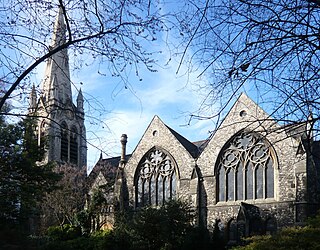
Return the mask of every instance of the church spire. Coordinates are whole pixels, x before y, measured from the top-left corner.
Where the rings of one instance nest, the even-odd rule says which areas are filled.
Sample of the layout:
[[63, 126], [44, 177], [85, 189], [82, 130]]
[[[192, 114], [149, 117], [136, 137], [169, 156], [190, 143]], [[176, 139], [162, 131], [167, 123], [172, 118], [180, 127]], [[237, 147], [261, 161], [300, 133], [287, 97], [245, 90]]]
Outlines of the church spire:
[[[55, 104], [63, 104], [72, 100], [71, 86], [69, 66], [69, 61], [68, 56], [67, 49], [62, 49], [56, 53], [50, 58], [48, 59], [45, 71], [45, 75], [43, 81], [43, 94], [44, 100], [48, 105]], [[59, 7], [58, 15], [57, 16], [55, 22], [51, 45], [49, 49], [53, 49], [66, 43], [66, 28], [64, 16], [62, 7]]]
[[29, 113], [31, 113], [35, 111], [36, 110], [37, 102], [37, 96], [35, 88], [35, 87], [33, 84], [31, 92], [29, 96]]
[[66, 27], [64, 19], [63, 10], [61, 6], [59, 8], [58, 14], [56, 18], [52, 40], [52, 47], [54, 48], [64, 44], [66, 41]]
[[77, 98], [77, 108], [79, 112], [83, 113], [84, 111], [84, 109], [83, 104], [84, 100], [81, 88], [80, 88]]
[[[71, 83], [67, 48], [60, 49], [66, 44], [66, 35], [67, 31], [66, 26], [66, 18], [62, 7], [60, 7], [54, 25], [52, 39], [49, 48], [49, 52], [57, 49], [58, 51], [49, 58], [46, 63], [45, 74], [42, 83], [42, 93], [39, 99], [37, 110], [39, 115], [37, 135], [39, 144], [44, 140], [46, 143], [44, 162], [52, 161], [61, 164], [69, 164], [80, 167], [86, 166], [87, 158], [86, 129], [84, 123], [83, 95], [80, 90], [77, 100], [77, 106], [72, 101]], [[35, 99], [34, 93], [32, 98]]]

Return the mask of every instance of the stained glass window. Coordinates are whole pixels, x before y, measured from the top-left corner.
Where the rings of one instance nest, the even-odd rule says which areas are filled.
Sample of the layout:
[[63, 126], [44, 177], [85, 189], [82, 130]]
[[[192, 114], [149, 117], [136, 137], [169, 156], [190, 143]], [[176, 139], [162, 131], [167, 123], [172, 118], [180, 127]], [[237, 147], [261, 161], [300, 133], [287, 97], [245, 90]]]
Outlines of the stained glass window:
[[78, 163], [79, 148], [78, 137], [78, 131], [76, 127], [74, 125], [70, 130], [65, 122], [63, 122], [62, 121], [60, 130], [61, 146], [60, 150], [61, 160], [65, 162], [76, 164]]
[[76, 128], [74, 126], [71, 130], [70, 137], [70, 162], [76, 164], [77, 164], [78, 160], [78, 133]]
[[154, 148], [147, 153], [142, 159], [138, 166], [135, 179], [136, 193], [136, 201], [137, 207], [140, 207], [148, 205], [161, 205], [167, 200], [174, 198], [176, 194], [176, 170], [173, 159], [162, 149]]
[[62, 161], [68, 161], [68, 128], [66, 123], [62, 123], [61, 126], [61, 158]]
[[273, 150], [268, 142], [256, 133], [240, 132], [229, 141], [222, 150], [220, 154], [217, 166], [217, 173], [216, 177], [217, 185], [217, 195], [218, 201], [226, 201], [260, 199], [274, 197], [274, 169], [275, 163]]

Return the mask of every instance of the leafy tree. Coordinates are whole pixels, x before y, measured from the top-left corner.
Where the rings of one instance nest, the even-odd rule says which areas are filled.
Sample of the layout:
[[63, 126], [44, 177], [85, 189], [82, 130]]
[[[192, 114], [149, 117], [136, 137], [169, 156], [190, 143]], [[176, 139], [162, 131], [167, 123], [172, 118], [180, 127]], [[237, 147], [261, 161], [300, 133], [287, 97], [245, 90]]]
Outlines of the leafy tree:
[[[50, 164], [43, 165], [38, 162], [42, 157], [43, 153], [37, 144], [37, 141], [33, 138], [34, 125], [32, 120], [28, 118], [17, 124], [8, 124], [5, 120], [3, 116], [0, 116], [0, 205], [0, 222], [2, 233], [13, 228], [20, 228], [21, 231], [27, 232], [35, 230], [37, 226], [36, 222], [39, 214], [39, 205], [45, 192], [49, 192], [53, 190], [57, 181], [58, 181], [61, 175], [54, 173]], [[33, 224], [31, 219], [35, 219]]]
[[120, 235], [126, 232], [129, 236], [131, 245], [131, 249], [180, 249], [193, 227], [192, 223], [195, 215], [191, 208], [187, 203], [180, 201], [170, 201], [158, 208], [152, 207], [146, 207], [136, 213], [133, 217], [132, 221], [128, 226], [128, 223], [118, 223], [115, 227], [115, 234]]
[[304, 249], [309, 249], [311, 250], [320, 248], [320, 241], [319, 237], [320, 229], [320, 213], [315, 217], [310, 219], [307, 226], [303, 227], [294, 227], [286, 228], [279, 232], [273, 236], [257, 236], [250, 238], [246, 239], [247, 245], [243, 247], [238, 247], [234, 249], [251, 250], [256, 250], [287, 249], [297, 250]]
[[165, 249], [212, 249], [214, 245], [216, 250], [225, 248], [212, 244], [208, 231], [203, 228], [198, 228], [193, 225], [194, 218], [194, 212], [187, 203], [179, 201], [171, 201], [158, 208], [154, 207], [147, 207], [135, 212], [135, 214], [127, 213], [123, 213], [117, 214], [115, 224], [112, 230], [94, 232], [85, 236], [77, 236], [75, 228], [68, 225], [61, 227], [50, 228], [49, 234], [52, 240], [44, 245], [43, 249], [90, 249], [139, 250], [152, 249], [156, 250]]

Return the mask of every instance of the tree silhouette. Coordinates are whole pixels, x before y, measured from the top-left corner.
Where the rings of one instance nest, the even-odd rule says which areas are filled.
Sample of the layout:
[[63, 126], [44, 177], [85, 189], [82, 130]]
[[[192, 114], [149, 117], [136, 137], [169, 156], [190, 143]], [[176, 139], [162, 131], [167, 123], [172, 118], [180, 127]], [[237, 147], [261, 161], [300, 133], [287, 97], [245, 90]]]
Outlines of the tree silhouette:
[[[108, 74], [114, 76], [125, 77], [124, 71], [128, 68], [135, 71], [138, 78], [140, 65], [144, 65], [147, 69], [154, 71], [153, 67], [154, 61], [151, 57], [152, 53], [146, 50], [145, 44], [157, 39], [156, 33], [166, 29], [159, 6], [148, 1], [120, 1], [114, 0], [108, 1], [98, 0], [48, 1], [44, 0], [38, 1], [23, 1], [16, 0], [1, 4], [0, 9], [0, 46], [3, 48], [0, 53], [0, 59], [1, 71], [0, 75], [1, 83], [1, 91], [0, 110], [9, 97], [13, 97], [12, 93], [16, 90], [15, 94], [24, 94], [30, 87], [30, 77], [34, 69], [41, 63], [59, 51], [68, 48], [74, 58], [76, 68], [96, 62], [105, 64], [104, 70], [98, 70], [102, 74]], [[62, 8], [67, 31], [65, 43], [53, 48], [49, 46], [54, 19], [59, 8]]]
[[[279, 0], [263, 2], [259, 1], [239, 0], [233, 1], [223, 0], [186, 1], [183, 10], [179, 19], [184, 48], [181, 63], [189, 62], [201, 69], [200, 76], [206, 76], [211, 82], [199, 86], [205, 89], [206, 95], [199, 111], [191, 116], [201, 119], [217, 117], [226, 112], [229, 102], [242, 91], [250, 92], [259, 105], [266, 107], [271, 115], [279, 121], [286, 123], [305, 121], [311, 119], [315, 130], [318, 130], [319, 110], [319, 69], [319, 51], [320, 47], [319, 36], [320, 2], [316, 1], [301, 0], [288, 2]], [[217, 109], [212, 114], [212, 105]]]

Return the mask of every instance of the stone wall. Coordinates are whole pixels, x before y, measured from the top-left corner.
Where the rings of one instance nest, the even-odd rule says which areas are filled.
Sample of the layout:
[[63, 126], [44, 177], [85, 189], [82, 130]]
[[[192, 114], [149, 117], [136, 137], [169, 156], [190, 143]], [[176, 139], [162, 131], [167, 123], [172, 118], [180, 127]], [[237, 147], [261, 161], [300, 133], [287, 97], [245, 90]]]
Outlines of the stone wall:
[[[135, 209], [135, 176], [137, 167], [146, 153], [154, 147], [164, 149], [174, 159], [178, 178], [177, 185], [177, 197], [189, 201], [194, 207], [198, 214], [198, 221], [202, 223], [209, 228], [214, 228], [215, 223], [219, 223], [219, 227], [228, 229], [230, 221], [245, 221], [246, 234], [250, 234], [250, 220], [259, 218], [260, 224], [265, 225], [264, 232], [268, 231], [267, 222], [272, 219], [273, 227], [278, 228], [304, 222], [308, 213], [308, 205], [311, 201], [308, 192], [315, 178], [310, 183], [308, 173], [315, 173], [314, 168], [311, 172], [308, 167], [311, 161], [307, 162], [307, 154], [303, 147], [303, 134], [305, 124], [290, 126], [281, 126], [243, 93], [227, 115], [201, 154], [195, 155], [174, 131], [165, 125], [156, 115], [153, 119], [124, 168], [124, 174], [129, 192], [129, 203]], [[228, 201], [217, 201], [217, 177], [216, 168], [220, 152], [233, 136], [241, 131], [256, 132], [270, 145], [274, 170], [274, 198]], [[312, 203], [316, 201], [313, 197]]]

